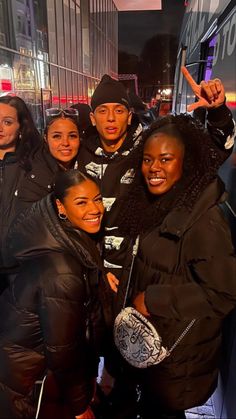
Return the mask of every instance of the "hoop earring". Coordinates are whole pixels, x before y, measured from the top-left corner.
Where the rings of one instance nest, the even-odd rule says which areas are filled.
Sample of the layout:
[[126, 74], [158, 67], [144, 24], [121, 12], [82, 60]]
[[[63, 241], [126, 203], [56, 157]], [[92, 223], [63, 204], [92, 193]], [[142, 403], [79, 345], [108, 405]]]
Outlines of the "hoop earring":
[[67, 219], [67, 218], [66, 214], [62, 213], [60, 213], [58, 214], [59, 218], [63, 221], [66, 221]]

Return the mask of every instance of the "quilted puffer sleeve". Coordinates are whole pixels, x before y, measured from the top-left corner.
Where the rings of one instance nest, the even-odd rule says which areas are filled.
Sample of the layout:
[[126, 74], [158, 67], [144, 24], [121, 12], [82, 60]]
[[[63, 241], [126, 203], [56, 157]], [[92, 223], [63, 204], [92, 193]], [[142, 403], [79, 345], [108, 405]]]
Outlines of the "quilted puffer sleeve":
[[70, 406], [73, 415], [77, 415], [85, 411], [92, 397], [93, 387], [93, 376], [95, 376], [94, 366], [95, 364], [86, 336], [86, 295], [81, 272], [81, 277], [71, 274], [61, 274], [57, 276], [48, 277], [44, 287], [42, 288], [39, 309], [40, 320], [44, 338], [47, 366], [53, 373], [66, 403]]
[[183, 246], [184, 260], [178, 273], [168, 273], [161, 270], [157, 271], [158, 280], [158, 284], [149, 285], [146, 289], [145, 294], [145, 301], [149, 312], [157, 316], [174, 319], [211, 318], [223, 318], [236, 306], [236, 259], [229, 231], [223, 219], [218, 220], [207, 216], [204, 222], [200, 221], [189, 231], [184, 240]]

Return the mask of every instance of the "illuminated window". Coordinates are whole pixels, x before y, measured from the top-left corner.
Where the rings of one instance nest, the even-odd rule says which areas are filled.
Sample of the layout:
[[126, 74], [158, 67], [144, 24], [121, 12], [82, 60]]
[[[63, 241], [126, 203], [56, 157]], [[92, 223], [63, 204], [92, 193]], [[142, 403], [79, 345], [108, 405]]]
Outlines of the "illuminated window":
[[206, 58], [205, 56], [206, 64], [204, 70], [204, 75], [203, 79], [207, 81], [211, 79], [212, 71], [214, 56], [215, 49], [217, 37], [215, 34], [211, 39], [207, 41], [206, 46]]

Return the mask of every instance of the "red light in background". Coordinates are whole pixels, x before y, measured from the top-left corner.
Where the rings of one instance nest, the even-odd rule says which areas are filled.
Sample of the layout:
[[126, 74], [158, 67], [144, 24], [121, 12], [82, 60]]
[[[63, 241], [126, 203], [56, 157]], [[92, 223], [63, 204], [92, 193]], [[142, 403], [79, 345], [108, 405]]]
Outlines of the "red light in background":
[[[60, 103], [63, 104], [68, 103], [68, 102], [72, 104], [73, 103], [78, 103], [76, 102], [83, 103], [88, 103], [88, 97], [84, 95], [80, 95], [76, 96], [71, 96], [65, 97], [67, 96], [61, 96], [60, 99]], [[52, 99], [52, 103], [59, 103], [59, 97], [57, 96], [53, 96]]]
[[3, 79], [1, 79], [0, 82], [0, 90], [5, 91], [11, 91], [12, 89], [12, 84], [11, 80]]
[[227, 101], [226, 103], [229, 108], [236, 108], [236, 102], [234, 101]]

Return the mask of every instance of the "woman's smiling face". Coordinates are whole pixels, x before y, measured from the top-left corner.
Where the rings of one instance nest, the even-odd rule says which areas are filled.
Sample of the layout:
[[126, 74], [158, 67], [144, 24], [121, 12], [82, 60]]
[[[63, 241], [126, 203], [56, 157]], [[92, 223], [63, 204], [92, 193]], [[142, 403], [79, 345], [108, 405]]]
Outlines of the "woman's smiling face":
[[66, 167], [72, 162], [77, 155], [80, 145], [80, 141], [78, 129], [76, 124], [69, 118], [56, 118], [55, 121], [52, 121], [48, 128], [47, 134], [45, 140], [48, 145], [50, 153], [57, 161]]
[[101, 222], [104, 212], [104, 207], [102, 202], [102, 198], [98, 186], [92, 180], [88, 179], [78, 185], [72, 186], [67, 190], [67, 193], [63, 201], [63, 203], [58, 200], [56, 201], [59, 213], [64, 214], [75, 228], [79, 228], [89, 233], [96, 233], [100, 230]]
[[161, 195], [169, 191], [182, 176], [184, 153], [184, 146], [178, 138], [159, 132], [149, 137], [145, 144], [144, 149], [142, 167], [142, 173], [150, 193], [156, 195]]

